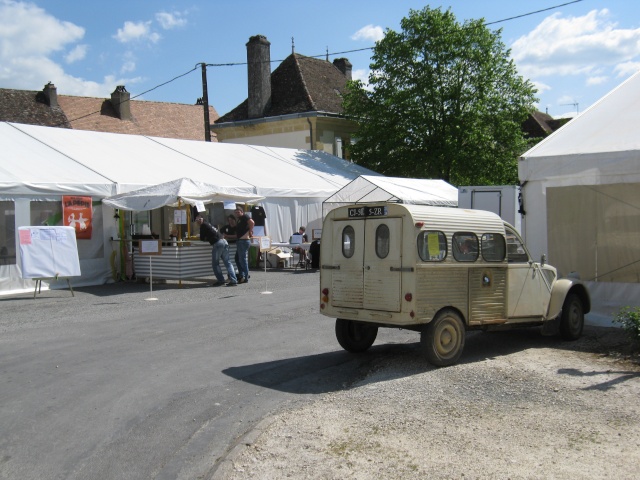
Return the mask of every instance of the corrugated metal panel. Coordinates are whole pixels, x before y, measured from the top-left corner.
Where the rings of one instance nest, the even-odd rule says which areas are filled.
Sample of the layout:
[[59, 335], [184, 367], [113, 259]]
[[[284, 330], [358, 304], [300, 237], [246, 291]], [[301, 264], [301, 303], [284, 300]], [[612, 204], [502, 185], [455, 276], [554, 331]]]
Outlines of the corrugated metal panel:
[[[486, 323], [494, 323], [506, 320], [507, 297], [507, 268], [474, 268], [469, 271], [470, 304], [469, 325], [476, 325]], [[489, 283], [483, 282], [484, 275], [488, 277]]]
[[[206, 277], [213, 276], [211, 257], [212, 247], [205, 243], [181, 247], [173, 247], [167, 246], [162, 248], [162, 254], [155, 256], [142, 256], [134, 252], [134, 264], [135, 272], [138, 277], [146, 277], [152, 273], [154, 278], [165, 279], [182, 279]], [[232, 264], [234, 263], [235, 245], [230, 245], [230, 257]], [[223, 274], [227, 274], [224, 265], [220, 262]]]
[[416, 309], [417, 317], [424, 320], [429, 320], [443, 307], [452, 306], [460, 310], [466, 318], [468, 307], [468, 268], [451, 268], [446, 266], [434, 267], [430, 265], [425, 268], [416, 267]]
[[337, 270], [332, 270], [331, 305], [338, 307], [363, 308], [363, 272], [362, 268], [358, 269], [343, 269]]
[[371, 310], [380, 310], [394, 312], [400, 312], [400, 298], [398, 285], [400, 284], [400, 272], [388, 272], [383, 276], [365, 275], [364, 295], [367, 300], [364, 308]]
[[502, 219], [497, 215], [491, 212], [476, 210], [471, 210], [454, 208], [417, 206], [413, 205], [404, 205], [411, 213], [415, 222], [421, 221], [425, 223], [424, 229], [437, 229], [446, 233], [449, 238], [453, 232], [464, 231], [472, 231], [480, 233], [487, 233], [504, 232], [504, 225]]

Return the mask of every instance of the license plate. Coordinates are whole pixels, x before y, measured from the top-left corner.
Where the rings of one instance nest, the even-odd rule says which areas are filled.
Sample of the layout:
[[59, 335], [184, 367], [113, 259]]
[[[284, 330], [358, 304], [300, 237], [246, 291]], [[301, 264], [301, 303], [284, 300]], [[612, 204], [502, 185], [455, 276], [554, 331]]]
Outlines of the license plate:
[[348, 217], [351, 218], [376, 217], [380, 217], [387, 216], [388, 212], [386, 206], [362, 206], [364, 207], [348, 208]]

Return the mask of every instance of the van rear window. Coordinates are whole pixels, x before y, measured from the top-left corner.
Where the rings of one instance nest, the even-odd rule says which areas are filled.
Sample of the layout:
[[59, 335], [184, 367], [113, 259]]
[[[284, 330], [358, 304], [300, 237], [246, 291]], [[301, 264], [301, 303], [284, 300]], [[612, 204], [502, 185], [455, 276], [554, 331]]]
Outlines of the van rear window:
[[447, 241], [446, 236], [443, 232], [437, 231], [421, 231], [418, 236], [417, 241], [418, 254], [423, 261], [438, 262], [443, 261], [447, 255]]
[[389, 253], [390, 247], [390, 234], [389, 227], [385, 224], [381, 224], [376, 228], [375, 244], [375, 248], [376, 254], [378, 258], [383, 259], [387, 257]]
[[348, 225], [343, 229], [342, 234], [342, 252], [345, 258], [350, 258], [354, 255], [355, 249], [355, 232], [352, 226]]

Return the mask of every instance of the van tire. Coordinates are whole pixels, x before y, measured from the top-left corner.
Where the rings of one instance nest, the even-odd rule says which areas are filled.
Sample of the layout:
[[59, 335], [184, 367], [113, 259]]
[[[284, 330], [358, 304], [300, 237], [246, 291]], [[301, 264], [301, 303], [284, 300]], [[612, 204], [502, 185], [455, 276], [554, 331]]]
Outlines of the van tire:
[[459, 314], [453, 310], [441, 310], [431, 322], [425, 325], [421, 332], [421, 337], [420, 342], [422, 351], [433, 365], [440, 367], [452, 365], [456, 363], [460, 357], [464, 348], [465, 340], [465, 326], [463, 321]]
[[371, 324], [342, 319], [336, 319], [335, 330], [338, 343], [347, 351], [354, 353], [358, 353], [366, 351], [374, 342], [377, 336], [378, 331], [378, 327]]
[[560, 332], [562, 339], [570, 341], [577, 340], [582, 334], [584, 326], [584, 308], [580, 297], [574, 293], [569, 293], [565, 299], [562, 309], [560, 324]]

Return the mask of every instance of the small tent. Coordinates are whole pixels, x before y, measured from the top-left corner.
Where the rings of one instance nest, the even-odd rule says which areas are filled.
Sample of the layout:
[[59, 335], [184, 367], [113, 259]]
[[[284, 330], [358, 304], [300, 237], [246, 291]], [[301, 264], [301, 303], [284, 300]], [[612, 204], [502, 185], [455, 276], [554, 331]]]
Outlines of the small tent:
[[640, 138], [637, 134], [640, 124], [640, 73], [636, 73], [585, 111], [521, 156], [519, 163], [519, 177], [522, 188], [522, 232], [529, 247], [536, 258], [546, 252], [549, 261], [564, 275], [574, 272], [588, 283], [596, 308], [614, 310], [622, 305], [639, 305], [640, 301], [640, 246], [638, 234], [640, 230]]
[[458, 202], [458, 189], [442, 180], [421, 179], [365, 175], [361, 175], [349, 183], [325, 200], [323, 207], [323, 214], [326, 215], [329, 211], [342, 205], [351, 204], [379, 202], [386, 202], [410, 204], [456, 207]]

